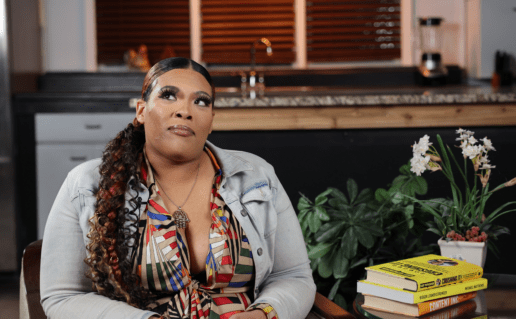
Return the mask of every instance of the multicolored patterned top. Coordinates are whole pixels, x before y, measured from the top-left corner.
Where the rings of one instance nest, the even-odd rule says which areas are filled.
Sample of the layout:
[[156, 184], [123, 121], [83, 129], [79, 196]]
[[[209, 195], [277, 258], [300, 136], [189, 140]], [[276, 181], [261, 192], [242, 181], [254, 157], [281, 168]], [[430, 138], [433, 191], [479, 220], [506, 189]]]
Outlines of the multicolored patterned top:
[[217, 318], [226, 319], [237, 313], [255, 309], [262, 309], [267, 315], [268, 319], [277, 319], [276, 311], [268, 304], [253, 304], [247, 293], [253, 289], [254, 279], [254, 266], [251, 247], [243, 229], [219, 194], [219, 190], [222, 172], [214, 156], [206, 146], [205, 151], [209, 155], [216, 170], [210, 201], [212, 222], [209, 238], [209, 251], [206, 261], [206, 271], [193, 276], [190, 271], [190, 257], [184, 229], [176, 227], [173, 216], [167, 211], [153, 176], [147, 157], [144, 152], [145, 161], [142, 165], [142, 177], [146, 181], [150, 196], [145, 212], [141, 214], [139, 227], [140, 241], [135, 254], [134, 271], [141, 276], [143, 286], [158, 295], [158, 299], [147, 308], [159, 313], [165, 318], [175, 319], [180, 318], [200, 319], [205, 318]]

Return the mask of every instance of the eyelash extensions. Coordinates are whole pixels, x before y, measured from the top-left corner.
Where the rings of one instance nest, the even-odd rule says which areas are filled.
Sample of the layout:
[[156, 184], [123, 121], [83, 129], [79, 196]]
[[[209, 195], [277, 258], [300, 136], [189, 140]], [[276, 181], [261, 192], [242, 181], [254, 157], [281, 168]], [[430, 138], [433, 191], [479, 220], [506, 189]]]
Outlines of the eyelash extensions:
[[203, 94], [199, 94], [199, 96], [196, 100], [196, 102], [198, 101], [202, 101], [207, 105], [205, 106], [210, 106], [212, 103], [212, 98], [207, 95]]
[[159, 94], [159, 98], [163, 98], [167, 96], [167, 95], [171, 95], [175, 96], [178, 92], [179, 90], [175, 88], [169, 87], [164, 87], [160, 89]]
[[[165, 98], [169, 95], [173, 95], [175, 97], [178, 92], [180, 91], [175, 88], [169, 87], [165, 87], [159, 90], [159, 98]], [[197, 97], [196, 102], [200, 101], [205, 102], [206, 106], [210, 106], [212, 104], [212, 100], [210, 96], [206, 94], [202, 93], [198, 94], [198, 99]]]

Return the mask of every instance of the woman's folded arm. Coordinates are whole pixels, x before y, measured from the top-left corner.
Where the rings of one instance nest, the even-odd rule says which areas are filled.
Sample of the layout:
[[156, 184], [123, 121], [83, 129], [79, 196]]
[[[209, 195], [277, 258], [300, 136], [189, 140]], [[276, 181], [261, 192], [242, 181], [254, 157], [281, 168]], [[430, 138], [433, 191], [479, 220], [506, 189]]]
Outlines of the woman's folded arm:
[[63, 184], [57, 196], [49, 215], [45, 229], [43, 241], [41, 260], [40, 285], [41, 301], [44, 310], [48, 318], [55, 319], [66, 319], [73, 318], [96, 319], [107, 318], [111, 319], [124, 318], [147, 319], [156, 313], [135, 308], [125, 302], [112, 300], [95, 292], [92, 292], [92, 282], [84, 275], [88, 269], [84, 261], [86, 257], [86, 250], [83, 230], [80, 225], [80, 215], [72, 201], [80, 201], [79, 194], [70, 195], [70, 185], [74, 185], [69, 175]]

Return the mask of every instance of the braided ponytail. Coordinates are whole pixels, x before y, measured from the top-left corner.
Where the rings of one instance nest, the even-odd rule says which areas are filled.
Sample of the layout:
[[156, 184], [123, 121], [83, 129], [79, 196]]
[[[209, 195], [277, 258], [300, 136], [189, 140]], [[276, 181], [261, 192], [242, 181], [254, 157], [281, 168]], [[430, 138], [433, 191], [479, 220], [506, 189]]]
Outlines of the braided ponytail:
[[[129, 201], [133, 207], [131, 211], [125, 207], [126, 200], [125, 195], [128, 183], [131, 178], [140, 183], [139, 170], [139, 165], [141, 165], [145, 140], [144, 127], [135, 119], [111, 141], [107, 145], [102, 157], [102, 163], [99, 168], [101, 177], [98, 191], [96, 195], [96, 207], [94, 216], [90, 220], [91, 229], [88, 235], [90, 242], [87, 247], [90, 256], [84, 260], [90, 268], [87, 275], [92, 281], [95, 291], [112, 299], [125, 301], [129, 304], [141, 308], [147, 304], [150, 296], [140, 285], [140, 277], [132, 272], [132, 264], [128, 257], [129, 248], [137, 249], [133, 246], [138, 243], [138, 216], [136, 212], [138, 205], [138, 194]], [[132, 224], [128, 227], [124, 227], [127, 221]]]

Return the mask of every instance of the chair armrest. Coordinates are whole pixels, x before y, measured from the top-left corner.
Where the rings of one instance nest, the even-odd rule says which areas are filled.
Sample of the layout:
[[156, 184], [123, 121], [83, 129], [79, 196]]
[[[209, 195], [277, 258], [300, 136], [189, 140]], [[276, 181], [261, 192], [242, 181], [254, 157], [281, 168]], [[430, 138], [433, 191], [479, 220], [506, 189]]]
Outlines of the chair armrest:
[[41, 319], [46, 317], [40, 302], [40, 266], [41, 254], [42, 240], [38, 240], [28, 245], [23, 253], [22, 266], [23, 279], [25, 285], [27, 302], [28, 306], [28, 311], [31, 319]]
[[350, 313], [333, 302], [328, 299], [328, 298], [317, 292], [316, 295], [314, 305], [312, 310], [327, 319], [355, 319], [355, 317]]
[[19, 295], [20, 305], [19, 303], [20, 314], [19, 319], [30, 319], [28, 302], [27, 297], [26, 287], [25, 285], [23, 268], [22, 266], [20, 277], [20, 288]]
[[33, 242], [26, 247], [23, 253], [23, 259], [22, 266], [24, 270], [24, 279], [27, 290], [27, 293], [39, 293], [40, 271], [41, 250], [42, 244], [42, 239], [37, 241]]

